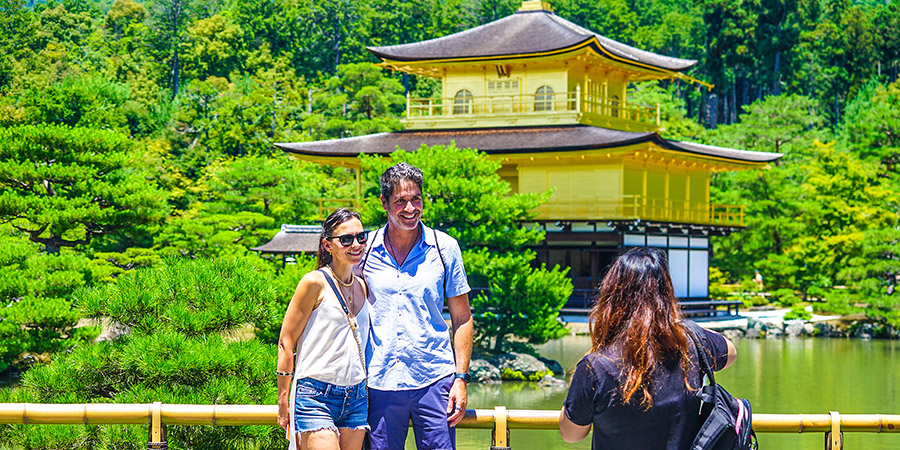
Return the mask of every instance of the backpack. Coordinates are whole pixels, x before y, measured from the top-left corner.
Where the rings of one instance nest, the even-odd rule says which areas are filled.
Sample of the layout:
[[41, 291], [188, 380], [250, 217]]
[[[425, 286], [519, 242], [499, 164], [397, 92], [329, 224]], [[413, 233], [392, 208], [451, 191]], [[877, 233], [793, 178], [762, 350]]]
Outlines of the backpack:
[[709, 384], [701, 387], [700, 392], [702, 425], [690, 448], [694, 450], [749, 450], [758, 448], [756, 435], [752, 428], [752, 412], [750, 402], [745, 399], [736, 399], [721, 386], [716, 383], [712, 364], [710, 364], [709, 345], [708, 339], [698, 325], [690, 321], [684, 321], [686, 331], [694, 343], [698, 355], [700, 372], [708, 379]]

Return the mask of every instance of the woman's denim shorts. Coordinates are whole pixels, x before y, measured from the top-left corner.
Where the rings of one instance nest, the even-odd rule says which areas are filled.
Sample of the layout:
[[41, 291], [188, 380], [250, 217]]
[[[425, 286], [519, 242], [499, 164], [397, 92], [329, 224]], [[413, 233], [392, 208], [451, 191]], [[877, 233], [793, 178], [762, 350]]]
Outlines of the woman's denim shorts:
[[297, 432], [307, 432], [325, 429], [337, 429], [341, 428], [360, 429], [368, 429], [367, 417], [368, 407], [366, 383], [364, 381], [356, 385], [346, 386], [340, 386], [308, 378], [304, 378], [297, 381], [294, 416], [294, 427]]

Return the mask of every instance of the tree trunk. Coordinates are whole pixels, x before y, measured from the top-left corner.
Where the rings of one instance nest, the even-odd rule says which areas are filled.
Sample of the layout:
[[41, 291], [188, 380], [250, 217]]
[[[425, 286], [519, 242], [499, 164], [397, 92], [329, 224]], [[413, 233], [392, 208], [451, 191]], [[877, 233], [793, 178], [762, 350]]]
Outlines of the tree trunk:
[[722, 119], [721, 123], [724, 125], [728, 125], [730, 116], [730, 111], [729, 89], [726, 89], [723, 94], [722, 101]]
[[[774, 62], [773, 75], [773, 85], [772, 89], [773, 95], [777, 96], [780, 95], [779, 71], [780, 69], [781, 52], [779, 49], [775, 54]], [[780, 31], [780, 25], [779, 27], [779, 33]]]
[[736, 90], [737, 92], [737, 83], [732, 86], [731, 93], [731, 115], [729, 119], [729, 123], [732, 124], [737, 122], [738, 108]]
[[[749, 89], [747, 76], [741, 76], [742, 94], [741, 106], [748, 105], [748, 93]], [[741, 108], [741, 113], [744, 110]]]
[[838, 98], [838, 94], [834, 93], [833, 112], [833, 126], [837, 126], [839, 122], [839, 110], [838, 106], [839, 102]]
[[60, 246], [54, 236], [51, 236], [45, 243], [45, 249], [46, 253], [54, 255], [59, 255], [60, 251]]
[[172, 62], [172, 68], [173, 90], [173, 99], [178, 95], [179, 91], [180, 77], [179, 78], [180, 67], [180, 63], [177, 46], [173, 53]]
[[690, 95], [686, 93], [683, 96], [683, 97], [685, 101], [686, 112], [686, 116], [689, 120], [694, 118], [693, 110], [694, 112], [694, 107], [693, 102]]

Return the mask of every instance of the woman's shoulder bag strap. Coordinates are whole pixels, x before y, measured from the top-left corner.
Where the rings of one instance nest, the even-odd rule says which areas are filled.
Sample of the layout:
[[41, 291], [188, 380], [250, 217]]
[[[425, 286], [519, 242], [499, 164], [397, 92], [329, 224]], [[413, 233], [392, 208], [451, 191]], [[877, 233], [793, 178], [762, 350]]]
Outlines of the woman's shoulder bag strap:
[[323, 275], [325, 279], [328, 283], [332, 289], [340, 303], [342, 308], [349, 318], [350, 316], [350, 311], [339, 290], [332, 279], [324, 269], [318, 269]]
[[368, 371], [365, 363], [365, 359], [362, 348], [361, 341], [358, 330], [356, 330], [351, 322], [351, 315], [347, 305], [335, 283], [324, 269], [318, 269], [322, 274], [334, 292], [342, 307], [345, 313], [347, 320], [358, 346], [359, 356], [365, 374]]

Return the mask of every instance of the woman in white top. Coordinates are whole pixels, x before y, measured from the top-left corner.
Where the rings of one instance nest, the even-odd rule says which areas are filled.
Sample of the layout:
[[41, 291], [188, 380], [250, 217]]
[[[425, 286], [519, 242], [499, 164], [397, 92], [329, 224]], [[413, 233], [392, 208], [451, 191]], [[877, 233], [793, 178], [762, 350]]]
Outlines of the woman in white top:
[[341, 207], [324, 220], [318, 255], [318, 270], [306, 274], [300, 281], [287, 309], [279, 338], [277, 367], [278, 383], [278, 424], [285, 429], [292, 448], [301, 447], [306, 450], [357, 450], [361, 448], [367, 428], [367, 397], [363, 351], [368, 329], [368, 314], [366, 306], [367, 288], [362, 279], [353, 275], [351, 270], [362, 258], [366, 245], [366, 236], [358, 214]]

